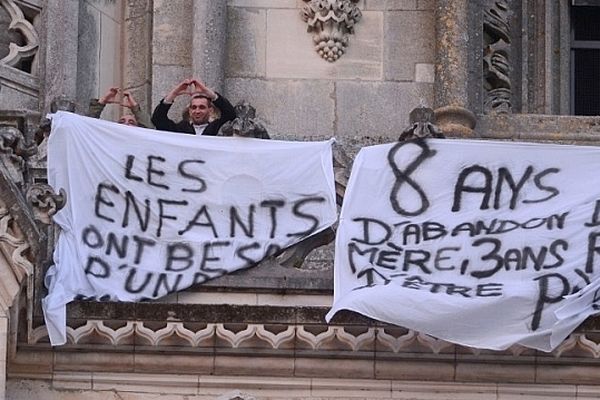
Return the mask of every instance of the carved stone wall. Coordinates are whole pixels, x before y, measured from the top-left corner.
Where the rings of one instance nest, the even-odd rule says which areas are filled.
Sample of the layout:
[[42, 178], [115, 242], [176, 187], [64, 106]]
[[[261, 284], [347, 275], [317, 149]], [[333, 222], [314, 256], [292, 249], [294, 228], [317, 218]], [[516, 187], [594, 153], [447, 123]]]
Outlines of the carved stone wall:
[[3, 0], [0, 4], [0, 31], [5, 32], [0, 41], [0, 64], [5, 65], [35, 76], [38, 71], [38, 61], [39, 39], [37, 30], [33, 24], [38, 19], [39, 11], [34, 8], [24, 7], [13, 0]]
[[[435, 1], [322, 1], [300, 2], [289, 0], [268, 0], [264, 1], [229, 1], [227, 28], [230, 33], [227, 45], [225, 80], [225, 93], [235, 102], [244, 99], [250, 102], [264, 121], [272, 138], [324, 138], [334, 136], [343, 144], [362, 140], [364, 136], [385, 137], [387, 141], [395, 139], [408, 123], [408, 112], [422, 103], [433, 105], [433, 94], [435, 34], [433, 12]], [[324, 41], [323, 48], [315, 50], [321, 39], [316, 44], [312, 35], [339, 35], [339, 40], [344, 41], [339, 25], [333, 28], [334, 21], [347, 24], [353, 21], [353, 33], [347, 35], [347, 47], [341, 46], [344, 52], [335, 62], [329, 62], [317, 52], [328, 46], [338, 48], [334, 39]], [[299, 16], [307, 6], [314, 28], [307, 32], [309, 25]], [[354, 6], [360, 11], [351, 12]]]
[[510, 113], [512, 109], [512, 92], [511, 69], [515, 67], [511, 55], [512, 40], [511, 35], [511, 15], [513, 11], [509, 0], [489, 0], [485, 3], [483, 12], [484, 50], [483, 64], [484, 72], [484, 88], [486, 92], [484, 103], [484, 112], [489, 113]]
[[39, 92], [39, 81], [38, 77], [40, 57], [40, 14], [42, 6], [39, 1], [23, 2], [12, 0], [1, 0], [0, 8], [0, 109], [24, 109], [37, 110], [37, 100]]

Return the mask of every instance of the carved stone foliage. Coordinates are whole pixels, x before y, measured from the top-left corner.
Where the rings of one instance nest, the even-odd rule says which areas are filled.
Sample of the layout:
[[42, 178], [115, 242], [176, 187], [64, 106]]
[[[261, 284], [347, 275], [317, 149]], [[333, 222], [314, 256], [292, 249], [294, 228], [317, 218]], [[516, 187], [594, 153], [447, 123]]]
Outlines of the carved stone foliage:
[[487, 0], [484, 12], [484, 20], [483, 24], [484, 36], [484, 55], [483, 59], [484, 77], [484, 87], [486, 91], [486, 96], [484, 102], [484, 109], [486, 113], [507, 113], [511, 112], [512, 106], [511, 102], [510, 57], [511, 44], [510, 31], [510, 9], [509, 0]]
[[39, 46], [39, 39], [38, 34], [32, 23], [33, 19], [39, 15], [39, 10], [27, 9], [25, 14], [23, 7], [13, 0], [0, 0], [0, 58], [0, 64], [4, 64], [34, 75], [37, 75], [37, 57]]
[[313, 34], [313, 40], [315, 45], [315, 49], [320, 56], [329, 62], [333, 62], [339, 59], [346, 51], [349, 41], [349, 34], [354, 33], [354, 25], [359, 22], [362, 16], [361, 12], [357, 5], [358, 0], [304, 0], [306, 3], [302, 9], [301, 16], [308, 26], [307, 31]]

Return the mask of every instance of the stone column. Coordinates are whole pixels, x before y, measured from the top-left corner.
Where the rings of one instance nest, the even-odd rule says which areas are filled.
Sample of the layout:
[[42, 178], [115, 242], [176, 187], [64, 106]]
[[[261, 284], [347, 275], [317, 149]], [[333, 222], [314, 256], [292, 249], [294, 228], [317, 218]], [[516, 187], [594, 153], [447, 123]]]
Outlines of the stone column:
[[142, 109], [148, 112], [152, 111], [151, 85], [152, 75], [152, 0], [128, 0], [125, 5], [125, 14], [123, 36], [123, 43], [124, 47], [123, 56], [123, 86], [131, 92], [140, 104]]
[[206, 0], [202, 1], [194, 1], [193, 6], [193, 14], [194, 22], [192, 56], [192, 68], [193, 76], [198, 78], [203, 81], [206, 85], [218, 91], [222, 90], [225, 71], [225, 64], [227, 28], [227, 2], [222, 0]]
[[42, 12], [43, 26], [41, 34], [42, 38], [42, 55], [40, 59], [40, 70], [44, 71], [41, 77], [40, 107], [43, 113], [50, 111], [50, 104], [55, 97], [62, 96], [75, 100], [77, 91], [78, 28], [79, 0], [46, 0]]
[[467, 109], [468, 103], [469, 61], [469, 27], [468, 8], [469, 0], [437, 0], [435, 11], [436, 28], [435, 89], [435, 112], [438, 125], [446, 136], [457, 136], [468, 137], [473, 136], [473, 129], [475, 125], [475, 115]]

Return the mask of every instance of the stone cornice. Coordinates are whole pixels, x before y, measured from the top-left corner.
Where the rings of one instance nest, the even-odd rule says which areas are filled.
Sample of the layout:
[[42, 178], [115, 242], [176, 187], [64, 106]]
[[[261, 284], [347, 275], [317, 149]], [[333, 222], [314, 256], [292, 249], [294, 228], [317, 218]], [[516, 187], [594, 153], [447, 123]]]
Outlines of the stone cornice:
[[12, 377], [44, 379], [62, 373], [78, 373], [82, 371], [97, 371], [103, 373], [126, 373], [157, 372], [173, 374], [195, 373], [216, 376], [226, 375], [339, 378], [439, 381], [450, 382], [496, 382], [534, 384], [594, 384], [597, 369], [600, 364], [600, 341], [595, 333], [574, 333], [552, 353], [542, 353], [516, 345], [505, 351], [480, 350], [455, 345], [405, 328], [380, 326], [224, 322], [210, 323], [192, 323], [177, 321], [114, 321], [88, 320], [68, 327], [68, 344], [57, 348], [50, 348], [44, 326], [38, 326], [31, 334], [31, 344], [19, 343], [17, 353], [8, 361]]
[[[67, 330], [68, 344], [57, 351], [68, 351], [73, 347], [95, 349], [88, 344], [113, 346], [118, 352], [119, 347], [142, 347], [151, 352], [161, 352], [173, 350], [180, 352], [194, 352], [201, 348], [213, 352], [213, 346], [234, 349], [254, 348], [271, 351], [293, 351], [310, 351], [314, 357], [330, 357], [332, 353], [358, 359], [382, 356], [403, 357], [413, 357], [415, 353], [425, 355], [431, 360], [448, 361], [458, 356], [487, 357], [512, 363], [529, 364], [535, 359], [550, 359], [559, 364], [572, 362], [571, 357], [577, 357], [582, 361], [600, 359], [600, 339], [594, 318], [588, 321], [551, 353], [544, 353], [516, 345], [504, 351], [481, 350], [457, 345], [411, 330], [378, 322], [351, 312], [340, 312], [330, 325], [325, 323], [324, 317], [328, 307], [315, 307], [241, 306], [217, 304], [102, 303], [85, 302], [75, 302], [70, 305], [68, 314], [71, 318]], [[29, 344], [40, 349], [47, 348], [47, 333], [44, 325], [40, 325], [31, 331]]]

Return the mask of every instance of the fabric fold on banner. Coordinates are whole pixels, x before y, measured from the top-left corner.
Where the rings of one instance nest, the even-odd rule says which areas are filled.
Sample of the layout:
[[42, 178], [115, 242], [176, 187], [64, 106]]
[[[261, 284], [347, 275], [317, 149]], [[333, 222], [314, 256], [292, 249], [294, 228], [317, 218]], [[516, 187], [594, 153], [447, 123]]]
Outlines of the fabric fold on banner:
[[336, 239], [334, 270], [334, 303], [326, 318], [329, 322], [340, 309], [350, 310], [378, 320], [412, 329], [461, 345], [497, 350], [502, 350], [516, 344], [545, 351], [553, 350], [588, 317], [600, 310], [600, 182], [600, 149], [595, 147], [486, 141], [426, 139], [373, 146], [361, 149], [354, 162], [341, 213]]
[[54, 254], [55, 263], [48, 271], [45, 282], [49, 292], [42, 304], [51, 343], [57, 345], [66, 343], [66, 304], [74, 299], [105, 301], [138, 301], [154, 299], [228, 273], [253, 266], [265, 258], [329, 227], [336, 221], [335, 187], [332, 160], [332, 140], [318, 142], [292, 142], [243, 138], [194, 136], [126, 126], [60, 111], [52, 116], [52, 128], [48, 148], [48, 181], [56, 191], [65, 189], [68, 203], [53, 217], [61, 230]]

